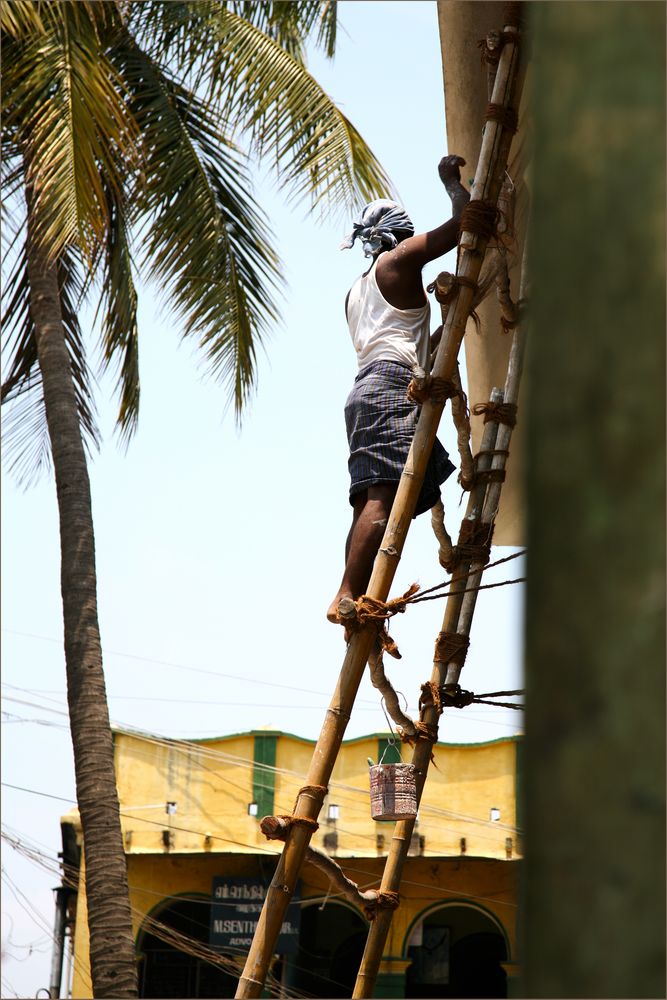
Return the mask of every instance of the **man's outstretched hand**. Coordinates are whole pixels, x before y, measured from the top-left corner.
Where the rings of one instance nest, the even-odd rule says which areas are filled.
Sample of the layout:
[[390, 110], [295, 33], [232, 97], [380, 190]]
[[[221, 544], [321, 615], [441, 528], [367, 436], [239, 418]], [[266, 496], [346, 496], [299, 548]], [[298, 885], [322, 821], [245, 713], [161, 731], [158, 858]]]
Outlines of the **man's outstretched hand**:
[[442, 158], [438, 166], [438, 171], [440, 179], [445, 186], [453, 182], [460, 182], [460, 167], [464, 165], [466, 161], [460, 156], [456, 155], [449, 155]]

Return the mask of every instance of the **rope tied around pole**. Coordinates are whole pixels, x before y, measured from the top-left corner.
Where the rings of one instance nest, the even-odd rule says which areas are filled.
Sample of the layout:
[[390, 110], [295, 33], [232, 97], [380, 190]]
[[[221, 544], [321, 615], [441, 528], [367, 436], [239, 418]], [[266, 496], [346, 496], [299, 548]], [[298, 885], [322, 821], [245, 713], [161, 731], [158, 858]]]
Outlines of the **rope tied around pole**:
[[458, 684], [442, 686], [442, 697], [446, 707], [454, 707], [460, 709], [472, 704], [474, 700], [474, 694], [461, 688]]
[[486, 37], [478, 40], [477, 45], [480, 50], [481, 56], [481, 66], [487, 64], [497, 68], [504, 43], [502, 32], [493, 30], [488, 33]]
[[[480, 50], [482, 67], [486, 64], [492, 67], [497, 67], [503, 49], [506, 43], [511, 43], [516, 44], [517, 40], [517, 36], [515, 31], [505, 31], [492, 30], [483, 38], [478, 40], [477, 46]], [[511, 20], [503, 22], [510, 28], [514, 27], [518, 29], [521, 26], [517, 19], [510, 14]]]
[[[438, 725], [424, 722], [423, 718], [414, 723], [414, 732], [410, 733], [403, 731], [399, 731], [402, 742], [414, 747], [419, 740], [425, 740], [433, 746], [438, 740]], [[433, 681], [422, 683], [419, 704], [420, 713], [423, 717], [424, 709], [430, 707], [435, 707], [437, 715], [441, 715], [442, 709], [439, 689]], [[431, 752], [431, 761], [435, 766], [435, 760], [433, 752]]]
[[446, 665], [451, 663], [463, 667], [467, 654], [470, 642], [469, 636], [453, 632], [441, 631], [436, 638], [434, 656], [434, 661]]
[[319, 829], [319, 823], [307, 817], [294, 815], [299, 798], [303, 794], [310, 795], [318, 801], [321, 807], [322, 801], [328, 792], [328, 787], [320, 785], [306, 785], [301, 787], [297, 793], [292, 813], [264, 817], [260, 822], [260, 830], [268, 840], [278, 840], [285, 841], [292, 827], [300, 825], [309, 829], [314, 833]]
[[458, 542], [452, 549], [448, 565], [444, 567], [451, 574], [464, 561], [487, 564], [490, 558], [492, 540], [494, 528], [494, 523], [484, 523], [477, 519], [464, 519], [461, 524]]
[[365, 915], [369, 921], [373, 921], [377, 915], [377, 911], [381, 909], [387, 909], [394, 910], [398, 908], [400, 904], [400, 897], [398, 892], [388, 890], [386, 891], [378, 891], [375, 899], [370, 901], [364, 908]]
[[499, 402], [487, 402], [475, 404], [472, 409], [473, 415], [484, 415], [484, 424], [493, 421], [513, 428], [516, 424], [516, 417], [518, 408], [516, 404]]
[[[401, 741], [414, 748], [420, 739], [429, 742], [432, 746], [438, 742], [438, 727], [418, 720], [414, 725], [415, 731], [413, 735], [405, 732], [400, 732]], [[433, 751], [431, 751], [430, 760], [433, 765], [437, 767]]]
[[475, 308], [484, 296], [484, 290], [475, 280], [463, 275], [453, 274], [449, 272], [440, 272], [435, 280], [427, 286], [427, 292], [432, 293], [443, 308], [443, 319], [459, 288], [464, 287], [471, 289], [473, 293], [472, 305], [470, 311], [470, 315], [474, 322], [478, 333], [481, 329], [481, 322]]
[[460, 234], [466, 232], [476, 235], [488, 241], [495, 235], [500, 216], [500, 212], [496, 204], [480, 199], [476, 199], [468, 202], [461, 215], [459, 229]]
[[485, 121], [494, 121], [515, 134], [518, 129], [518, 113], [514, 108], [500, 104], [489, 102], [486, 107], [485, 116]]
[[418, 584], [414, 583], [401, 597], [392, 599], [386, 602], [366, 594], [360, 596], [349, 609], [346, 608], [344, 618], [339, 613], [346, 627], [351, 631], [357, 631], [369, 624], [375, 626], [378, 639], [384, 651], [395, 658], [400, 659], [401, 655], [396, 644], [388, 632], [386, 626], [387, 620], [396, 614], [404, 612], [411, 599], [420, 589]]
[[260, 830], [268, 840], [274, 840], [285, 841], [293, 826], [300, 825], [308, 828], [314, 833], [319, 827], [318, 823], [305, 817], [296, 817], [292, 815], [284, 814], [276, 816], [264, 816], [260, 822]]
[[[442, 702], [439, 687], [432, 681], [430, 680], [421, 685], [421, 692], [419, 702], [419, 707], [420, 715], [422, 715], [425, 709], [433, 706], [438, 716], [442, 713]], [[436, 740], [437, 738], [437, 726], [436, 729]], [[429, 727], [425, 724], [431, 730], [434, 727]]]
[[328, 793], [328, 789], [326, 786], [318, 785], [305, 785], [300, 788], [297, 794], [295, 805], [301, 795], [308, 795], [321, 802]]
[[493, 482], [504, 482], [506, 477], [506, 470], [497, 468], [478, 469], [478, 461], [481, 456], [491, 456], [491, 458], [497, 455], [501, 455], [507, 458], [510, 452], [506, 449], [485, 449], [479, 451], [475, 456], [474, 460], [475, 468], [475, 483], [484, 482], [488, 483]]

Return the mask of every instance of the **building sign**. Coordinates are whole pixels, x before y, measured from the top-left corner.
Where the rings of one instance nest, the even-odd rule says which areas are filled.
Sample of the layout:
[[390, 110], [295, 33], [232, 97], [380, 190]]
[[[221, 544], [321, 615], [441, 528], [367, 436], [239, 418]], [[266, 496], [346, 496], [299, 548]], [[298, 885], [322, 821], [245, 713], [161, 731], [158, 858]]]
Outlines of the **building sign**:
[[[210, 946], [222, 949], [249, 950], [267, 892], [268, 885], [257, 879], [238, 878], [219, 876], [213, 878], [210, 933]], [[298, 951], [300, 923], [300, 901], [299, 884], [288, 906], [275, 949], [276, 954], [292, 954]]]

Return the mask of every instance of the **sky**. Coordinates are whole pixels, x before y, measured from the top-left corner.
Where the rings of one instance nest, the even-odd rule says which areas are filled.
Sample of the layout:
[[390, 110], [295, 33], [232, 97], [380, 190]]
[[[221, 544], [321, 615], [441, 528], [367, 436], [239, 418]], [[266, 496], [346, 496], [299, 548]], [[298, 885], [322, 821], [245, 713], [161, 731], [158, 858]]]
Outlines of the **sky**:
[[[325, 611], [339, 584], [350, 515], [343, 405], [357, 368], [344, 317], [344, 294], [365, 266], [360, 248], [339, 252], [339, 244], [352, 227], [349, 213], [339, 211], [327, 219], [310, 217], [307, 203], [288, 207], [273, 178], [257, 173], [256, 194], [270, 216], [288, 283], [281, 316], [260, 359], [257, 390], [238, 429], [221, 386], [206, 376], [203, 359], [183, 334], [164, 297], [141, 288], [140, 317], [142, 402], [139, 430], [126, 453], [114, 435], [113, 385], [101, 377], [98, 400], [103, 446], [90, 465], [96, 543], [99, 613], [111, 722], [171, 737], [202, 738], [268, 726], [316, 740], [345, 654], [342, 630], [326, 622]], [[66, 714], [57, 510], [53, 479], [49, 474], [26, 491], [19, 488], [2, 468], [2, 819], [7, 834], [37, 845], [53, 859], [61, 848], [59, 818], [74, 802], [73, 764]], [[435, 227], [450, 216], [450, 203], [437, 175], [437, 163], [447, 151], [436, 4], [430, 0], [342, 0], [337, 55], [332, 63], [312, 52], [309, 68], [362, 134], [391, 177], [418, 231]], [[31, 997], [48, 986], [56, 877], [3, 843], [2, 997]], [[522, 585], [480, 591], [462, 685], [478, 693], [522, 686]], [[390, 626], [404, 658], [387, 664], [388, 675], [416, 715], [420, 685], [430, 677], [434, 640], [441, 627], [444, 601], [431, 601], [410, 608]], [[521, 713], [480, 705], [442, 716], [439, 738], [445, 742], [482, 742], [521, 732]], [[391, 592], [395, 597], [416, 580], [424, 589], [444, 580], [427, 514], [413, 522]], [[345, 736], [350, 738], [388, 728], [377, 694], [365, 676]], [[448, 529], [456, 536], [466, 501], [452, 476], [443, 491]], [[522, 557], [487, 573], [487, 583], [522, 577], [525, 568]], [[438, 434], [456, 461], [456, 435], [447, 409]], [[450, 254], [424, 269], [425, 284], [456, 262]], [[493, 547], [493, 560], [517, 550]], [[464, 182], [474, 174], [474, 165], [465, 166]]]

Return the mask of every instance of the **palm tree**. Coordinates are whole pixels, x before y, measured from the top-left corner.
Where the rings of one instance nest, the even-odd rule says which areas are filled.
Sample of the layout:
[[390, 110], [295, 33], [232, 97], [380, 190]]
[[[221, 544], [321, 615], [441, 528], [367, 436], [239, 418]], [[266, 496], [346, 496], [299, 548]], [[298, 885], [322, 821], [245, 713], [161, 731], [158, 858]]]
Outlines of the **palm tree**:
[[8, 359], [1, 401], [12, 404], [5, 435], [15, 473], [26, 482], [52, 462], [56, 482], [61, 541], [61, 580], [67, 684], [78, 801], [84, 838], [93, 990], [95, 997], [136, 997], [136, 969], [97, 611], [95, 553], [87, 456], [98, 442], [92, 385], [77, 311], [84, 300], [96, 297], [105, 363], [118, 368], [120, 437], [127, 443], [137, 424], [139, 407], [136, 271], [165, 288], [186, 333], [196, 337], [239, 416], [254, 385], [256, 352], [277, 313], [275, 301], [282, 280], [266, 217], [251, 195], [250, 157], [269, 157], [290, 197], [310, 195], [312, 207], [369, 199], [388, 192], [388, 179], [359, 135], [305, 69], [304, 44], [311, 37], [333, 55], [336, 31], [336, 3], [169, 2], [16, 0], [2, 6], [4, 204], [12, 239], [7, 254], [12, 270], [6, 285], [5, 353]]

